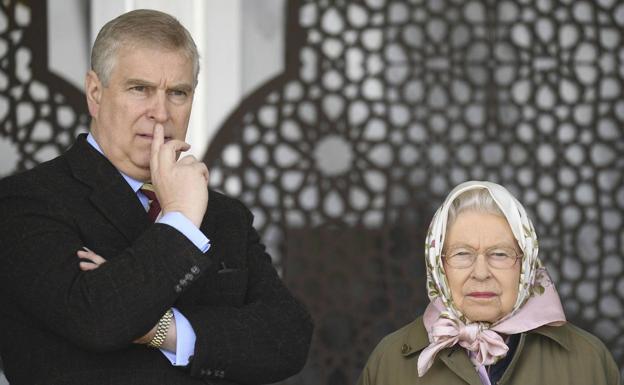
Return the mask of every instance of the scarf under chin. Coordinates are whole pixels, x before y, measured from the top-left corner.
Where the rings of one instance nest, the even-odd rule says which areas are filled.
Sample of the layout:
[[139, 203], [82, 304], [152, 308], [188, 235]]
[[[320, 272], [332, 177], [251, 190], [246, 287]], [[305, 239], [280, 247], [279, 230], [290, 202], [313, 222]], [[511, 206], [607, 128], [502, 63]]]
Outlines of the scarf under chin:
[[[459, 185], [451, 192], [434, 216], [430, 226], [425, 248], [427, 272], [427, 285], [430, 301], [423, 318], [424, 325], [428, 333], [430, 345], [421, 352], [418, 361], [418, 373], [421, 378], [433, 364], [436, 354], [443, 349], [458, 344], [467, 350], [477, 371], [485, 365], [490, 365], [507, 355], [508, 348], [501, 336], [515, 334], [531, 330], [544, 325], [562, 325], [566, 320], [559, 297], [545, 269], [538, 258], [538, 247], [537, 238], [532, 224], [521, 204], [502, 186], [488, 182], [467, 182]], [[493, 324], [481, 322], [469, 322], [453, 302], [441, 258], [449, 207], [458, 195], [472, 189], [486, 189], [503, 213], [524, 255], [522, 262], [517, 301], [509, 314]]]
[[437, 353], [443, 349], [458, 344], [467, 350], [470, 354], [470, 358], [477, 369], [482, 366], [490, 365], [496, 362], [507, 354], [508, 348], [500, 334], [511, 335], [531, 330], [544, 325], [560, 326], [566, 322], [564, 312], [558, 295], [544, 268], [539, 271], [537, 283], [545, 289], [541, 295], [533, 296], [513, 315], [491, 326], [487, 323], [477, 322], [467, 324], [456, 318], [450, 317], [441, 300], [437, 299], [430, 303], [426, 309], [423, 319], [424, 325], [428, 333], [430, 345], [421, 352], [418, 361], [418, 372], [421, 377], [430, 369]]

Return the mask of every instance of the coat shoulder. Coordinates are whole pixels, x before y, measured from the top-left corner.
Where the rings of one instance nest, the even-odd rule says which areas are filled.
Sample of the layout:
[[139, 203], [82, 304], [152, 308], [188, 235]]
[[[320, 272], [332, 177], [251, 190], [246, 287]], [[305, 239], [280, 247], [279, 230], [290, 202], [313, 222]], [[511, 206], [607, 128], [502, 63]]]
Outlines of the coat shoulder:
[[583, 329], [573, 324], [568, 322], [563, 326], [568, 329], [568, 332], [571, 337], [571, 342], [578, 346], [579, 348], [582, 347], [590, 350], [596, 353], [601, 353], [607, 351], [605, 344], [598, 337]]
[[424, 328], [422, 317], [418, 317], [418, 318], [397, 330], [385, 336], [379, 343], [375, 349], [380, 355], [384, 352], [395, 352], [399, 355], [406, 353], [405, 349], [413, 350], [414, 352], [421, 349], [420, 342], [418, 340], [427, 338], [426, 330]]
[[557, 342], [569, 351], [580, 352], [593, 355], [601, 355], [608, 351], [604, 343], [599, 338], [587, 331], [569, 322], [568, 322], [560, 326], [546, 326], [536, 329], [536, 333], [544, 335]]
[[216, 213], [221, 214], [224, 212], [230, 213], [234, 212], [241, 216], [247, 217], [252, 215], [249, 209], [239, 200], [235, 198], [230, 197], [218, 191], [209, 188], [209, 198], [208, 205], [209, 209]]
[[[529, 367], [534, 368], [541, 367], [541, 380], [548, 378], [553, 380], [549, 383], [569, 383], [574, 380], [581, 383], [608, 384], [619, 384], [619, 369], [606, 345], [596, 336], [569, 322], [561, 326], [546, 326], [536, 329], [528, 334], [540, 334], [539, 338], [532, 338], [528, 341], [527, 350], [523, 355], [528, 357], [526, 362], [530, 362]], [[534, 357], [545, 357], [552, 364], [546, 367], [541, 366], [541, 362]]]
[[422, 317], [420, 317], [410, 323], [391, 333], [382, 338], [371, 354], [361, 374], [358, 385], [368, 385], [386, 383], [402, 383], [407, 379], [413, 383], [417, 380], [416, 367], [416, 363], [412, 360], [418, 358], [418, 352], [425, 346], [421, 346], [423, 340], [427, 340], [427, 335], [422, 321]]
[[40, 164], [31, 169], [13, 174], [0, 180], [0, 195], [12, 195], [16, 194], [25, 195], [35, 194], [41, 192], [48, 194], [59, 186], [63, 186], [69, 176], [69, 169], [63, 155]]

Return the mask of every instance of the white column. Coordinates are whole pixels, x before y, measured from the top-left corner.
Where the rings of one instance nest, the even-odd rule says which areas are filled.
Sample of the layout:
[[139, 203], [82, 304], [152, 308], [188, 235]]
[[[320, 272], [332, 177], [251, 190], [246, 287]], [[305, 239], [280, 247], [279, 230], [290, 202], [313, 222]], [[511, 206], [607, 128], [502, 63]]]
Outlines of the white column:
[[91, 0], [91, 44], [101, 27], [109, 20], [127, 11], [142, 8], [156, 9], [173, 15], [188, 29], [195, 41], [200, 54], [200, 71], [187, 138], [192, 147], [189, 152], [199, 158], [203, 157], [209, 142], [225, 119], [241, 99], [241, 0], [182, 0], [178, 1], [162, 0]]
[[241, 27], [241, 0], [210, 0], [203, 2], [205, 9], [203, 27], [205, 31], [204, 49], [201, 53], [203, 57], [203, 71], [205, 75], [203, 81], [199, 86], [205, 90], [205, 99], [202, 105], [194, 105], [194, 113], [198, 113], [197, 109], [203, 108], [204, 126], [194, 129], [193, 134], [202, 139], [202, 155], [206, 148], [206, 144], [212, 139], [218, 128], [237, 105], [242, 98], [241, 63], [242, 58]]

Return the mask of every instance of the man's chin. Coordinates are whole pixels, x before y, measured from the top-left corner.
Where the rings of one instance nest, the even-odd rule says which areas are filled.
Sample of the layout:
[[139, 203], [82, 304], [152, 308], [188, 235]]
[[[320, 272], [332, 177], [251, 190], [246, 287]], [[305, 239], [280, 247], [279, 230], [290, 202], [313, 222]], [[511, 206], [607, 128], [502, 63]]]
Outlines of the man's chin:
[[135, 179], [142, 181], [147, 181], [151, 179], [150, 168], [149, 157], [146, 159], [142, 159], [132, 162], [131, 169], [127, 175]]

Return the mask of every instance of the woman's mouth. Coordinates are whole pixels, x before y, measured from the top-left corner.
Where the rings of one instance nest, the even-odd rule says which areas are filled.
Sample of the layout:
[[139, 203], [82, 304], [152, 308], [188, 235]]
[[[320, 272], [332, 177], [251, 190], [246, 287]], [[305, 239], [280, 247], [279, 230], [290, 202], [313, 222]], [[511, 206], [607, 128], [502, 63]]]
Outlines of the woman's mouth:
[[480, 299], [488, 299], [492, 298], [496, 296], [496, 293], [490, 292], [472, 292], [467, 295], [473, 298]]

